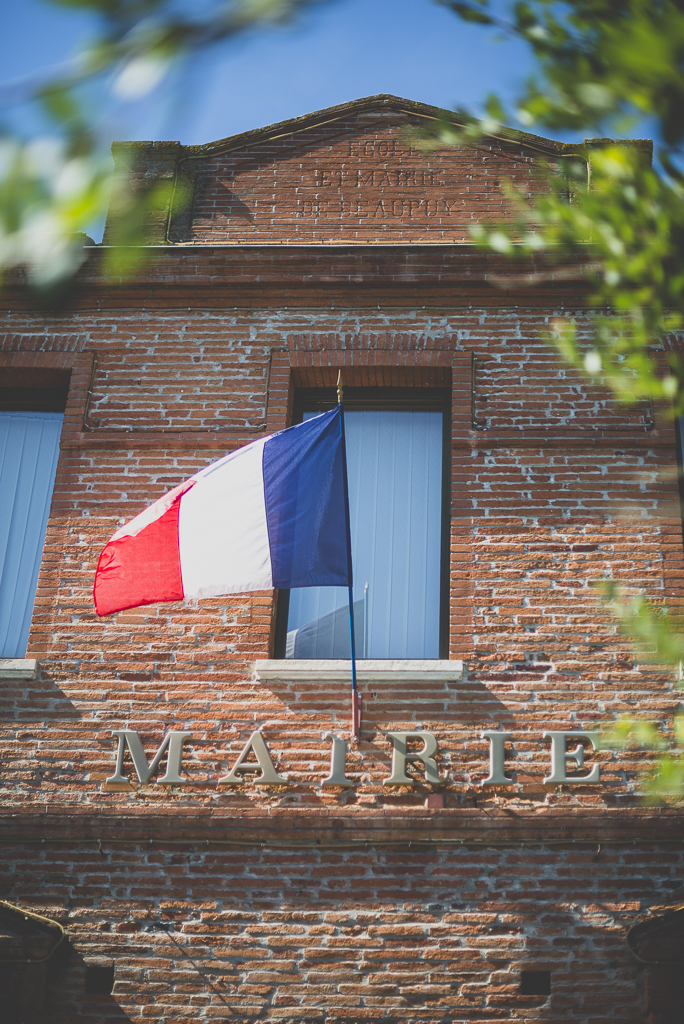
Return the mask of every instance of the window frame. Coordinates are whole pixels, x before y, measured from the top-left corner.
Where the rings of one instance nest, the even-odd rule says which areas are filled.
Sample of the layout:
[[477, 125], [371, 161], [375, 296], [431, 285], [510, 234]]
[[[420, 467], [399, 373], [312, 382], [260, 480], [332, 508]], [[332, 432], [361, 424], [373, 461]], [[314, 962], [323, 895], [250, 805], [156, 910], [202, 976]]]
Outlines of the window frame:
[[684, 426], [682, 422], [684, 419], [684, 415], [674, 417], [675, 437], [675, 445], [677, 472], [677, 476], [680, 510], [680, 517], [682, 529], [682, 542], [684, 545], [684, 435]]
[[[441, 507], [439, 648], [437, 658], [428, 660], [446, 660], [449, 656], [450, 553], [451, 519], [451, 439], [452, 392], [449, 387], [344, 386], [344, 409], [350, 411], [438, 411], [442, 413], [442, 484]], [[301, 423], [305, 412], [324, 412], [337, 406], [337, 390], [333, 387], [299, 387], [294, 390], [291, 425]], [[273, 653], [274, 659], [286, 661], [285, 656], [290, 590], [276, 590], [275, 623]]]
[[[2, 364], [0, 368], [0, 413], [20, 414], [57, 414], [62, 416], [55, 465], [51, 480], [46, 529], [49, 522], [59, 461], [59, 453], [73, 371], [73, 367], [27, 367]], [[36, 585], [33, 590], [29, 622], [29, 637], [35, 611], [37, 588], [44, 557], [46, 534], [44, 529], [40, 541], [40, 555]], [[26, 660], [26, 648], [23, 654], [2, 656], [19, 661]], [[0, 570], [4, 567], [4, 558]]]

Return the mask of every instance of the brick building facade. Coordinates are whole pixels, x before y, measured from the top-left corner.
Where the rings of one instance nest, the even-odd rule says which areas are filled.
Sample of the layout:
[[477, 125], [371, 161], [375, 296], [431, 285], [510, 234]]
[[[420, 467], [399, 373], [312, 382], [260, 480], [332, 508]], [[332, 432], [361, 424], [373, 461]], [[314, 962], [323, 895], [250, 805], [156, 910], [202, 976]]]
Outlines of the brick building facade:
[[[644, 405], [622, 408], [558, 361], [540, 337], [554, 318], [575, 317], [586, 330], [590, 316], [578, 269], [480, 253], [468, 241], [472, 222], [512, 216], [501, 182], [537, 189], [536, 165], [569, 147], [511, 131], [462, 148], [423, 153], [406, 133], [440, 112], [394, 97], [374, 97], [201, 147], [165, 143], [117, 144], [114, 159], [131, 190], [165, 179], [171, 186], [150, 220], [153, 239], [132, 279], [115, 280], [102, 269], [107, 244], [90, 247], [76, 287], [59, 309], [37, 309], [19, 280], [4, 290], [0, 339], [3, 409], [64, 407], [57, 470], [27, 649], [0, 663], [0, 774], [3, 899], [28, 914], [0, 906], [0, 983], [11, 1022], [393, 1022], [554, 1021], [671, 1024], [682, 1019], [676, 966], [682, 959], [678, 901], [684, 902], [683, 823], [678, 810], [642, 804], [637, 779], [651, 753], [596, 751], [586, 736], [581, 768], [562, 732], [588, 733], [626, 714], [659, 723], [667, 735], [680, 699], [671, 672], [640, 664], [598, 601], [592, 582], [610, 578], [666, 602], [681, 598], [683, 563], [675, 426], [670, 416]], [[431, 660], [366, 661], [358, 672], [364, 705], [361, 742], [346, 745], [346, 786], [326, 784], [336, 740], [349, 734], [348, 665], [277, 658], [278, 594], [264, 592], [140, 608], [98, 620], [90, 594], [99, 551], [118, 526], [202, 466], [264, 434], [285, 428], [306, 396], [331, 394], [340, 369], [354, 400], [446, 401], [448, 432], [443, 476], [448, 530], [442, 549], [441, 648]], [[253, 733], [260, 730], [281, 783], [260, 784], [256, 763], [233, 785], [224, 781]], [[425, 733], [436, 738], [436, 782], [421, 761], [407, 762], [408, 784], [386, 784], [404, 741], [412, 753], [425, 749]], [[139, 778], [169, 733], [183, 733], [180, 785], [164, 783], [171, 747], [145, 783]], [[136, 765], [121, 730], [138, 733], [146, 761]], [[120, 743], [125, 781], [114, 781]]]

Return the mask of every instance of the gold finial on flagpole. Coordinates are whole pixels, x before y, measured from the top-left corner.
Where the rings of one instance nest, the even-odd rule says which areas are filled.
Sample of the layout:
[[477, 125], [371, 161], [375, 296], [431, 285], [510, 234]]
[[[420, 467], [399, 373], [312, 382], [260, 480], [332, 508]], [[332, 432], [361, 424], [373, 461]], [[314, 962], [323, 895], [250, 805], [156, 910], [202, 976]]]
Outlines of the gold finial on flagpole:
[[340, 369], [338, 372], [337, 389], [338, 405], [341, 405], [343, 401], [343, 384], [342, 373]]

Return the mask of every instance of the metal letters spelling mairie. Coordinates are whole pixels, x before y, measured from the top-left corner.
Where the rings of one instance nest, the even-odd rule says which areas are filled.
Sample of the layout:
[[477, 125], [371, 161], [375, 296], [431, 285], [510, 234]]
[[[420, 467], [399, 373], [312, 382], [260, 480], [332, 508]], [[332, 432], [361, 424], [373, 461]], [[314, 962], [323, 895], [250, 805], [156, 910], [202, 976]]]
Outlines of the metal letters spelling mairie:
[[[127, 748], [139, 783], [144, 784], [154, 781], [160, 785], [191, 785], [193, 781], [182, 776], [182, 760], [186, 742], [193, 740], [190, 732], [168, 731], [149, 763], [139, 735], [135, 730], [121, 729], [112, 732], [112, 737], [118, 739], [115, 773], [104, 782], [126, 784], [130, 781], [124, 773], [124, 759]], [[543, 733], [543, 738], [551, 741], [550, 757], [551, 763], [550, 772], [543, 780], [543, 784], [595, 785], [600, 783], [600, 766], [597, 762], [584, 774], [568, 773], [584, 769], [585, 741], [593, 751], [597, 749], [598, 732], [549, 730]], [[443, 785], [448, 780], [440, 776], [435, 756], [438, 751], [438, 740], [429, 732], [416, 730], [412, 732], [393, 732], [386, 735], [392, 746], [391, 774], [382, 781], [384, 786], [410, 786], [416, 784], [416, 779], [407, 774], [407, 767], [420, 765], [426, 784]], [[248, 739], [231, 770], [217, 780], [217, 784], [230, 786], [243, 785], [247, 775], [255, 775], [254, 782], [258, 785], [287, 785], [289, 779], [277, 771], [262, 733], [256, 730]], [[506, 773], [506, 743], [512, 739], [512, 733], [488, 729], [479, 736], [489, 744], [489, 773], [480, 786], [505, 786], [515, 784], [515, 779]], [[332, 744], [329, 774], [320, 783], [325, 786], [350, 788], [357, 784], [346, 776], [347, 743], [341, 736], [326, 732], [325, 737]], [[152, 780], [166, 752], [166, 771], [164, 775]], [[568, 742], [576, 742], [574, 749], [568, 749]]]

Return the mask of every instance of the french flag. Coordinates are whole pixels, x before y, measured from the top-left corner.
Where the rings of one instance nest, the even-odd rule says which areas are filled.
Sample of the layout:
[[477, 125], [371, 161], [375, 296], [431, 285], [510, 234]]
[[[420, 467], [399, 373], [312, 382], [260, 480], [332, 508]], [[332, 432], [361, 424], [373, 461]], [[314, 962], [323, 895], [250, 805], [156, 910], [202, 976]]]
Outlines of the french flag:
[[156, 501], [114, 534], [100, 555], [94, 582], [95, 609], [100, 616], [149, 604], [275, 588], [352, 585], [347, 482], [342, 411], [340, 406], [291, 428], [253, 442], [206, 467]]

